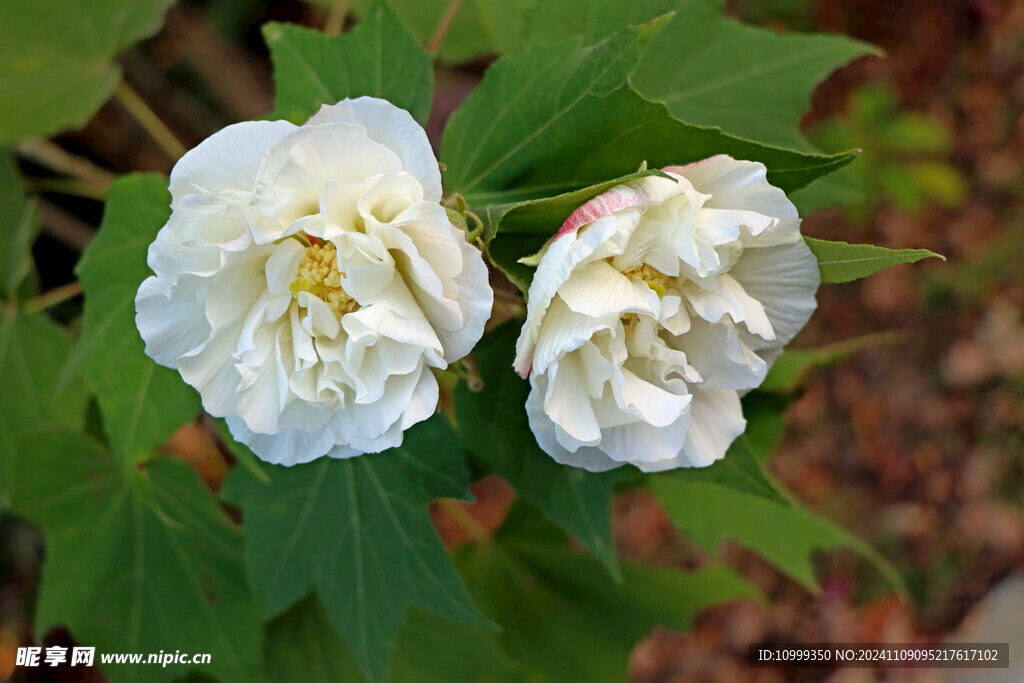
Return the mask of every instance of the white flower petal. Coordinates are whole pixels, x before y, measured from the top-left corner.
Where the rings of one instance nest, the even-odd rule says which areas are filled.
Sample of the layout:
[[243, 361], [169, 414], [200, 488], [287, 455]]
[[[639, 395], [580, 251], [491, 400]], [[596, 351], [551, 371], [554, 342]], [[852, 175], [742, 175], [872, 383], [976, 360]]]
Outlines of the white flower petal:
[[566, 233], [551, 242], [537, 269], [527, 297], [527, 321], [523, 328], [517, 343], [514, 367], [519, 374], [525, 377], [534, 363], [534, 353], [540, 335], [541, 323], [557, 291], [565, 282], [578, 264], [589, 261], [602, 245], [609, 243], [622, 244], [621, 254], [626, 242], [639, 221], [640, 213], [634, 212], [621, 222], [618, 215], [599, 219], [584, 230]]
[[733, 440], [744, 432], [746, 421], [743, 417], [739, 396], [734, 391], [716, 391], [700, 390], [694, 393], [694, 399], [691, 405], [691, 422], [686, 441], [680, 456], [680, 466], [705, 467], [724, 457]]
[[319, 125], [325, 123], [355, 123], [364, 127], [368, 137], [395, 151], [402, 160], [405, 170], [420, 180], [424, 190], [424, 199], [437, 203], [441, 200], [442, 193], [440, 171], [425, 132], [408, 112], [393, 105], [385, 100], [369, 97], [362, 97], [351, 100], [346, 100], [334, 105], [324, 105], [305, 125]]
[[191, 290], [170, 298], [165, 294], [157, 277], [148, 277], [140, 287], [135, 300], [137, 327], [146, 344], [146, 353], [158, 363], [168, 367], [176, 367], [179, 358], [203, 345], [209, 337], [211, 330], [204, 314], [205, 304], [202, 290]]
[[299, 264], [305, 254], [305, 247], [296, 240], [292, 239], [281, 242], [266, 261], [265, 270], [268, 291], [276, 295], [290, 295], [290, 283], [296, 279]]
[[427, 315], [435, 329], [435, 331], [445, 350], [445, 362], [452, 363], [466, 356], [481, 337], [486, 323], [491, 313], [493, 302], [493, 291], [489, 285], [487, 268], [478, 249], [467, 242], [463, 231], [452, 226], [451, 230], [455, 236], [462, 255], [463, 269], [455, 278], [459, 306], [461, 310], [461, 325], [455, 329], [449, 329]]
[[618, 316], [597, 319], [572, 312], [560, 298], [556, 297], [549, 307], [536, 347], [533, 360], [534, 370], [539, 373], [545, 372], [551, 363], [555, 362], [559, 357], [580, 347], [591, 339], [600, 330], [610, 330], [618, 323]]
[[687, 334], [673, 341], [686, 355], [688, 361], [702, 377], [701, 387], [711, 389], [747, 390], [755, 388], [762, 382], [767, 371], [767, 366], [763, 359], [743, 342], [731, 322], [711, 324], [702, 321], [694, 324]]
[[611, 315], [618, 317], [627, 313], [643, 314], [657, 318], [660, 312], [659, 295], [643, 281], [632, 281], [605, 261], [592, 261], [576, 271], [558, 290], [558, 295], [573, 312], [595, 318]]
[[686, 466], [707, 466], [722, 456], [745, 425], [738, 396], [762, 383], [770, 363], [813, 312], [818, 278], [816, 261], [800, 238], [798, 213], [782, 192], [769, 184], [763, 165], [720, 156], [686, 166], [664, 168], [677, 183], [652, 177], [613, 189], [579, 207], [543, 252], [529, 292], [526, 321], [517, 343], [515, 368], [532, 382], [526, 410], [539, 445], [557, 461], [597, 472], [628, 463], [650, 472]]
[[173, 213], [149, 249], [148, 262], [155, 274], [141, 286], [137, 295], [137, 322], [150, 354], [159, 362], [178, 369], [184, 380], [197, 388], [209, 413], [226, 418], [235, 436], [265, 460], [290, 466], [322, 456], [349, 457], [400, 445], [404, 430], [434, 413], [438, 398], [438, 385], [432, 371], [466, 354], [481, 336], [493, 299], [481, 254], [452, 226], [442, 205], [439, 167], [424, 133], [409, 114], [380, 99], [362, 98], [327, 107], [301, 128], [283, 122], [242, 124], [223, 130], [183, 157], [172, 174]]
[[593, 445], [601, 441], [601, 429], [589, 401], [581, 400], [581, 396], [586, 396], [589, 385], [586, 368], [582, 366], [580, 353], [571, 353], [551, 365], [546, 375], [549, 381], [544, 401], [544, 410], [564, 432], [580, 443]]
[[665, 172], [684, 176], [698, 191], [712, 195], [708, 208], [737, 209], [753, 211], [782, 219], [798, 219], [798, 213], [783, 191], [767, 182], [767, 168], [762, 163], [735, 159], [725, 155], [718, 155], [681, 167], [666, 167]]
[[274, 434], [264, 434], [253, 432], [240, 417], [230, 416], [226, 422], [234, 438], [247, 446], [259, 457], [268, 463], [289, 466], [305, 463], [327, 454], [334, 445], [333, 435], [327, 429], [312, 432], [291, 428], [285, 428]]
[[744, 289], [731, 275], [723, 274], [716, 279], [717, 288], [713, 290], [701, 290], [687, 294], [687, 299], [698, 316], [709, 322], [715, 323], [721, 321], [724, 316], [729, 315], [735, 323], [744, 323], [749, 331], [767, 341], [775, 340], [775, 334], [764, 307], [758, 300], [750, 296]]
[[781, 346], [789, 343], [804, 326], [817, 306], [815, 295], [820, 283], [820, 273], [816, 258], [803, 240], [787, 245], [748, 249], [730, 272], [748, 295], [763, 303], [765, 312], [775, 333], [774, 345]]
[[170, 189], [174, 203], [198, 188], [208, 193], [236, 191], [251, 192], [264, 155], [287, 135], [296, 130], [296, 126], [286, 121], [256, 121], [233, 124], [212, 135], [187, 153], [176, 163], [170, 177]]
[[607, 429], [599, 446], [613, 460], [621, 464], [632, 464], [644, 471], [656, 471], [663, 467], [663, 463], [672, 462], [679, 454], [687, 437], [693, 419], [688, 409], [675, 420], [667, 425], [659, 427], [640, 421], [633, 422]]
[[[545, 375], [537, 375], [537, 383], [533, 385], [526, 402], [526, 409], [530, 427], [540, 447], [559, 463], [575, 466], [594, 472], [602, 472], [621, 466], [622, 463], [614, 461], [597, 448], [582, 447], [574, 452], [570, 452], [560, 444], [556, 436], [557, 427], [544, 410], [543, 399], [547, 381]], [[535, 380], [531, 376], [531, 383]]]

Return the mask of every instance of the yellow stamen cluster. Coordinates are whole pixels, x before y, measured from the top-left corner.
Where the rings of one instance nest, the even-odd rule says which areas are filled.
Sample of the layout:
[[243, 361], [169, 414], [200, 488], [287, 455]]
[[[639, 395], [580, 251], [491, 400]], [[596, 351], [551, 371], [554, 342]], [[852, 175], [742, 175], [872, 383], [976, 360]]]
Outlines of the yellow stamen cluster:
[[670, 278], [653, 267], [648, 264], [644, 263], [639, 266], [623, 273], [626, 277], [632, 281], [644, 281], [654, 291], [658, 294], [659, 298], [664, 296], [666, 292], [666, 286], [669, 284]]
[[346, 293], [341, 285], [341, 274], [338, 267], [336, 248], [330, 241], [324, 241], [306, 247], [304, 259], [299, 264], [298, 275], [288, 287], [296, 299], [300, 291], [307, 291], [323, 301], [339, 316], [355, 311], [360, 305]]

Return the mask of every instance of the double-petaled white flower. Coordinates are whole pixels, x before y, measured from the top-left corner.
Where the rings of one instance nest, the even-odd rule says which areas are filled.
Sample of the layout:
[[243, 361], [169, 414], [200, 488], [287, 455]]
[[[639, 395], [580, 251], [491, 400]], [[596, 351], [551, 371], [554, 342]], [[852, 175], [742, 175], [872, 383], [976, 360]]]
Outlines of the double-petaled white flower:
[[629, 463], [649, 472], [684, 466], [706, 466], [720, 458], [745, 427], [739, 395], [761, 384], [771, 361], [805, 324], [816, 305], [819, 271], [813, 255], [800, 237], [798, 212], [782, 191], [768, 183], [764, 165], [717, 156], [693, 164], [663, 169], [671, 178], [649, 177], [614, 188], [585, 203], [570, 216], [542, 255], [528, 294], [527, 319], [518, 342], [515, 368], [532, 383], [527, 405], [530, 424], [541, 447], [557, 461], [598, 472]]
[[290, 465], [323, 456], [347, 457], [400, 445], [404, 429], [434, 413], [439, 391], [431, 368], [442, 368], [466, 354], [480, 338], [493, 301], [480, 253], [450, 223], [441, 202], [440, 171], [423, 129], [404, 111], [383, 100], [365, 97], [324, 107], [302, 127], [283, 121], [249, 122], [230, 126], [207, 139], [178, 162], [171, 175], [172, 215], [149, 249], [148, 262], [155, 274], [143, 283], [136, 298], [137, 324], [151, 358], [175, 369], [201, 394], [206, 411], [226, 418], [233, 435], [266, 461]]

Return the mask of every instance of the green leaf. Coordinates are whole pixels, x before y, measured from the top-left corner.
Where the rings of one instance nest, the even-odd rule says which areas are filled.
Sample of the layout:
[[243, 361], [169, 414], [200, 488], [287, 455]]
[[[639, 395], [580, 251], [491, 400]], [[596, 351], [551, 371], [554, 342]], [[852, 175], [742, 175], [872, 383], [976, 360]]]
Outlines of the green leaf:
[[902, 589], [902, 582], [897, 572], [866, 543], [827, 520], [791, 503], [783, 503], [712, 482], [688, 481], [672, 477], [652, 477], [647, 481], [673, 523], [709, 552], [714, 552], [723, 540], [732, 539], [762, 555], [790, 577], [812, 591], [819, 590], [812, 561], [814, 551], [844, 547], [854, 550], [870, 561], [895, 588]]
[[832, 71], [855, 58], [879, 52], [871, 46], [842, 36], [784, 34], [747, 25], [724, 15], [723, 0], [690, 0], [658, 36], [634, 74], [633, 83], [638, 91], [650, 99], [666, 103], [674, 116], [693, 124], [719, 127], [728, 133], [775, 146], [806, 151], [813, 149], [799, 131], [800, 119], [808, 107], [812, 90]]
[[276, 117], [300, 123], [316, 112], [322, 104], [367, 95], [385, 99], [409, 112], [424, 126], [429, 116], [433, 91], [433, 74], [432, 59], [408, 32], [387, 4], [379, 3], [369, 12], [367, 17], [348, 34], [332, 36], [294, 25], [275, 23], [264, 24], [263, 31], [275, 66], [276, 100]]
[[6, 150], [0, 150], [0, 298], [13, 300], [20, 285], [33, 269], [31, 247], [39, 230], [35, 217], [34, 203], [29, 201], [23, 191], [21, 178], [13, 158]]
[[[687, 573], [627, 563], [622, 564], [623, 582], [616, 583], [595, 560], [567, 549], [564, 543], [536, 540], [532, 535], [513, 535], [504, 529], [495, 542], [468, 546], [459, 552], [459, 564], [478, 604], [503, 628], [502, 639], [509, 654], [524, 665], [534, 681], [627, 681], [627, 662], [630, 651], [653, 626], [660, 624], [676, 629], [688, 629], [698, 611], [708, 605], [740, 598], [758, 598], [758, 591], [731, 570], [717, 564]], [[508, 527], [530, 528], [516, 518], [522, 507], [511, 513]]]
[[847, 206], [866, 203], [870, 197], [857, 176], [858, 166], [867, 163], [862, 159], [857, 159], [849, 165], [790, 194], [789, 198], [797, 208], [800, 215], [805, 215], [835, 206]]
[[829, 241], [805, 237], [806, 242], [818, 260], [822, 283], [842, 283], [865, 277], [892, 265], [915, 262], [930, 257], [935, 257], [945, 260], [944, 256], [925, 249], [906, 249], [894, 250], [872, 245]]
[[552, 521], [574, 536], [592, 552], [615, 577], [619, 576], [611, 530], [610, 510], [612, 490], [618, 481], [628, 475], [620, 470], [603, 473], [593, 473], [557, 463], [537, 445], [529, 426], [525, 410], [525, 401], [530, 389], [529, 382], [517, 376], [511, 369], [519, 322], [511, 321], [484, 336], [474, 352], [483, 382], [483, 391], [473, 393], [463, 381], [455, 390], [455, 406], [458, 426], [465, 446], [510, 483], [520, 495], [534, 503]]
[[789, 192], [847, 164], [856, 153], [829, 156], [806, 154], [773, 148], [724, 134], [718, 129], [697, 127], [674, 119], [663, 104], [648, 102], [628, 85], [627, 79], [663, 19], [644, 26], [627, 29], [588, 49], [577, 40], [537, 49], [522, 55], [501, 59], [489, 69], [481, 84], [451, 118], [442, 142], [441, 156], [447, 167], [445, 182], [448, 193], [461, 193], [471, 205], [481, 207], [569, 192], [632, 173], [645, 162], [652, 168], [691, 162], [721, 153], [766, 163], [770, 182]]
[[[481, 84], [452, 116], [443, 138], [441, 156], [448, 168], [445, 180], [449, 192], [460, 192], [471, 203], [481, 194], [505, 188], [537, 162], [543, 154], [560, 156], [567, 144], [586, 135], [586, 131], [569, 130], [569, 125], [583, 112], [592, 112], [603, 98], [622, 88], [658, 27], [665, 23], [661, 20], [652, 25], [627, 29], [596, 46], [584, 48], [580, 39], [534, 50], [524, 56], [501, 59], [489, 68]], [[573, 189], [563, 182], [533, 196], [551, 196], [554, 189]], [[638, 167], [638, 162], [627, 173]]]
[[47, 136], [65, 129], [83, 125], [110, 96], [121, 77], [121, 70], [112, 59], [127, 46], [158, 31], [165, 11], [174, 0], [35, 0], [31, 2], [0, 2], [0, 144], [27, 138]]
[[[799, 132], [799, 124], [815, 86], [836, 68], [857, 57], [878, 53], [874, 47], [842, 36], [826, 35], [784, 34], [747, 25], [725, 16], [723, 0], [640, 0], [634, 3], [617, 0], [560, 0], [554, 3], [534, 0], [477, 0], [461, 5], [442, 42], [440, 57], [447, 61], [464, 61], [484, 53], [513, 54], [578, 35], [586, 45], [596, 43], [627, 26], [641, 24], [673, 11], [677, 15], [654, 40], [632, 79], [639, 92], [652, 100], [665, 102], [674, 116], [689, 123], [721, 128], [728, 133], [772, 145], [811, 152], [812, 148]], [[450, 0], [392, 0], [393, 6], [424, 44], [433, 36]], [[358, 12], [363, 3], [354, 3]]]
[[[259, 665], [261, 634], [259, 616], [246, 586], [242, 558], [242, 532], [230, 522], [192, 468], [169, 458], [155, 458], [143, 469], [125, 466], [90, 437], [45, 429], [20, 440], [21, 448], [33, 455], [18, 460], [18, 484], [13, 507], [14, 512], [42, 526], [47, 548], [36, 618], [39, 635], [57, 625], [66, 625], [79, 643], [95, 646], [98, 652], [168, 652], [211, 653], [211, 663], [202, 665], [201, 672], [231, 680], [252, 680]], [[165, 681], [180, 677], [189, 667], [173, 664], [169, 666], [110, 665], [103, 671], [111, 681]]]
[[21, 456], [17, 439], [20, 434], [36, 429], [63, 426], [76, 430], [82, 428], [87, 397], [81, 382], [76, 381], [58, 390], [58, 373], [72, 346], [65, 330], [42, 314], [12, 314], [0, 310], [0, 385], [9, 398], [0, 407], [0, 487], [0, 511], [8, 506], [15, 489], [15, 471], [17, 459]]
[[896, 331], [865, 335], [814, 349], [792, 349], [784, 351], [774, 362], [758, 391], [767, 392], [790, 393], [800, 388], [810, 376], [813, 370], [834, 364], [862, 350], [888, 344], [898, 343], [904, 339], [903, 335]]
[[[425, 486], [439, 487], [452, 494], [451, 481], [461, 481], [461, 474], [451, 474], [452, 457], [443, 451], [457, 448], [442, 417], [438, 416], [409, 430], [427, 433], [385, 453], [340, 460], [326, 457], [307, 464], [288, 468], [265, 465], [271, 484], [263, 484], [239, 468], [228, 480], [224, 498], [243, 507], [249, 532], [246, 553], [248, 573], [264, 614], [274, 617], [314, 590], [363, 672], [376, 681], [384, 677], [406, 609], [414, 604], [469, 625], [486, 625], [473, 606], [464, 587], [430, 521], [427, 506], [432, 497]], [[414, 452], [410, 445], [428, 446]]]
[[137, 174], [120, 178], [110, 188], [101, 228], [75, 269], [86, 297], [82, 335], [61, 378], [65, 379], [80, 368], [99, 401], [111, 447], [118, 456], [127, 461], [136, 461], [146, 457], [177, 428], [194, 418], [200, 411], [198, 395], [186, 385], [175, 370], [159, 366], [145, 354], [143, 342], [135, 326], [135, 295], [143, 280], [151, 274], [146, 263], [147, 249], [171, 213], [166, 177], [153, 174]]
[[[500, 51], [495, 49], [502, 41], [502, 36], [519, 36], [522, 23], [527, 19], [526, 8], [534, 0], [471, 0], [460, 5], [446, 33], [439, 56], [446, 62], [462, 62], [485, 53]], [[401, 17], [414, 35], [423, 45], [427, 45], [435, 33], [452, 0], [388, 0], [390, 4]], [[364, 15], [373, 4], [373, 0], [355, 0], [349, 4], [360, 16]], [[325, 4], [335, 0], [316, 0]]]
[[[400, 632], [393, 661], [387, 680], [396, 682], [443, 683], [451, 681], [504, 680], [511, 666], [492, 633], [444, 619], [418, 609], [412, 609]], [[270, 680], [280, 681], [293, 680], [299, 677], [306, 681], [361, 681], [365, 679], [345, 645], [330, 622], [326, 612], [316, 599], [310, 598], [299, 603], [269, 625], [267, 632], [267, 670]]]

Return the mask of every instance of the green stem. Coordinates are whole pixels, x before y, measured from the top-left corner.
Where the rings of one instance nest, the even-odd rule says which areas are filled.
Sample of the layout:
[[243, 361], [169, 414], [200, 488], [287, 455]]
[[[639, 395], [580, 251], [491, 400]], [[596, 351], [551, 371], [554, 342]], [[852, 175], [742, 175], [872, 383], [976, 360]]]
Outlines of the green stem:
[[67, 175], [105, 187], [110, 185], [118, 176], [114, 173], [98, 166], [87, 159], [72, 154], [53, 142], [43, 139], [38, 139], [19, 143], [16, 148], [19, 155], [39, 165], [49, 169], [57, 173]]
[[121, 80], [115, 91], [115, 97], [150, 135], [171, 159], [175, 161], [185, 154], [187, 150], [184, 146], [142, 98], [125, 82]]
[[336, 35], [342, 32], [348, 9], [346, 3], [342, 2], [335, 2], [329, 6], [323, 28], [323, 32], [327, 35]]
[[26, 302], [25, 307], [26, 312], [36, 312], [58, 304], [80, 295], [82, 292], [81, 284], [77, 281], [72, 282], [52, 289]]
[[444, 13], [439, 21], [434, 33], [428, 44], [427, 49], [428, 54], [435, 55], [439, 53], [441, 46], [448, 31], [464, 1], [462, 0], [451, 0], [446, 8]]
[[27, 181], [28, 186], [36, 192], [55, 193], [103, 201], [109, 185], [76, 178], [34, 178]]

